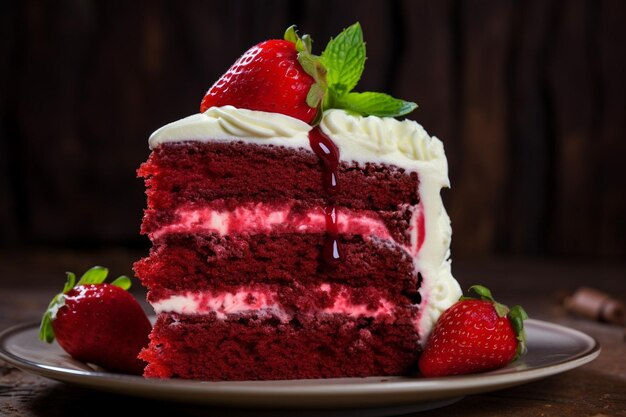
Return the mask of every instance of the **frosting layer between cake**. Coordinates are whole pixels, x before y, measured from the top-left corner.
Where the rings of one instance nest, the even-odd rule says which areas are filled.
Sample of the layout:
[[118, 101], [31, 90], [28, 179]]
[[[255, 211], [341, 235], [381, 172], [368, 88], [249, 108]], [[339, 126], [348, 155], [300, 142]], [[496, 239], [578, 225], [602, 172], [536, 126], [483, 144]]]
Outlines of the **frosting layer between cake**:
[[[323, 208], [316, 207], [306, 211], [298, 211], [292, 210], [293, 204], [272, 205], [265, 203], [244, 203], [233, 210], [221, 209], [209, 207], [181, 207], [174, 212], [174, 221], [150, 233], [151, 239], [155, 240], [169, 233], [193, 233], [197, 232], [214, 233], [224, 236], [231, 234], [252, 233], [269, 233], [275, 230], [286, 232], [324, 232], [326, 225], [326, 221]], [[366, 236], [371, 235], [384, 239], [390, 239], [390, 235], [385, 225], [379, 217], [373, 212], [337, 209], [338, 230], [342, 233], [358, 234]], [[419, 229], [416, 225], [410, 230], [417, 235]]]
[[[296, 312], [290, 312], [281, 305], [278, 294], [270, 289], [257, 286], [248, 288], [241, 287], [232, 292], [213, 293], [209, 291], [199, 292], [187, 292], [152, 302], [154, 309], [157, 314], [164, 312], [190, 315], [205, 314], [215, 312], [218, 319], [225, 319], [230, 315], [248, 314], [269, 315], [279, 318], [283, 322], [288, 322]], [[303, 313], [322, 314], [345, 314], [354, 318], [363, 317], [377, 317], [385, 315], [391, 318], [395, 313], [395, 305], [381, 296], [373, 306], [363, 303], [351, 302], [349, 289], [335, 289], [336, 294], [331, 294], [332, 286], [328, 283], [324, 283], [311, 291], [329, 293], [328, 297], [331, 302], [317, 308], [313, 311]]]

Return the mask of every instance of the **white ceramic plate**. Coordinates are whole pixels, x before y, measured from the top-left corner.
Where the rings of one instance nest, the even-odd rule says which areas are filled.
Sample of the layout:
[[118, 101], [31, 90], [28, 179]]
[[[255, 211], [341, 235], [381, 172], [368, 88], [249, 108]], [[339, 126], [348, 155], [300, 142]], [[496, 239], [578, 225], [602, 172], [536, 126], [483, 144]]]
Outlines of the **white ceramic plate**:
[[529, 319], [525, 325], [528, 339], [528, 353], [505, 368], [482, 374], [437, 378], [380, 377], [315, 380], [223, 382], [207, 382], [183, 380], [151, 380], [140, 377], [106, 372], [72, 359], [55, 344], [46, 344], [38, 340], [38, 323], [30, 323], [14, 326], [0, 333], [0, 358], [26, 371], [50, 378], [99, 390], [143, 397], [228, 407], [256, 409], [255, 415], [259, 415], [259, 410], [300, 410], [297, 415], [312, 415], [323, 410], [323, 415], [342, 415], [379, 416], [408, 413], [434, 408], [453, 403], [466, 395], [496, 390], [526, 383], [576, 368], [595, 359], [601, 351], [596, 340], [581, 332], [551, 323]]

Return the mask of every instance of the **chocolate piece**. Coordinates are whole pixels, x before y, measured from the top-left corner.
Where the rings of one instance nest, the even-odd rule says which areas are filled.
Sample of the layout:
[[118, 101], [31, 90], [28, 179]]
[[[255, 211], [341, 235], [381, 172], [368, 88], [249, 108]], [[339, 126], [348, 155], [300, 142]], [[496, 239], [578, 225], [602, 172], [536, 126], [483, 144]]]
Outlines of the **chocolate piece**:
[[624, 324], [624, 304], [606, 294], [596, 289], [585, 287], [580, 287], [573, 295], [565, 298], [563, 304], [567, 310], [585, 317], [600, 321], [616, 324]]

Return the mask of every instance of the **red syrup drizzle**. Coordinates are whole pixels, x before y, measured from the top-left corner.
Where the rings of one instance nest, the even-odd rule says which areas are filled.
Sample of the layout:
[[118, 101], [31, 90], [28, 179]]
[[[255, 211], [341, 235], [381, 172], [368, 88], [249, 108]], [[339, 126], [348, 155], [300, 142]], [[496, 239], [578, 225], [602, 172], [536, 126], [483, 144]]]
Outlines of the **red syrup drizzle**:
[[326, 223], [326, 238], [324, 244], [322, 253], [323, 259], [327, 265], [334, 266], [342, 259], [342, 251], [339, 243], [338, 236], [337, 213], [333, 198], [338, 189], [337, 175], [339, 162], [339, 150], [329, 137], [324, 134], [318, 126], [309, 131], [309, 139], [310, 145], [315, 154], [319, 157], [323, 164], [323, 168], [322, 179], [324, 188], [328, 195], [326, 206], [324, 208]]

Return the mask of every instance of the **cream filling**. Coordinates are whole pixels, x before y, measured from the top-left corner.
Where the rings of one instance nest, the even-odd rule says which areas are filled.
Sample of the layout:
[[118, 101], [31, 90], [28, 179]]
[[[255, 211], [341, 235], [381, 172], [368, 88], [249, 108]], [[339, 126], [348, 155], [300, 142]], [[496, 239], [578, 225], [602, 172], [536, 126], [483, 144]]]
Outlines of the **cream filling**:
[[310, 149], [308, 137], [311, 126], [297, 119], [282, 114], [240, 109], [230, 106], [208, 108], [204, 113], [198, 113], [168, 124], [155, 131], [149, 138], [149, 147], [153, 149], [163, 143], [168, 143], [186, 141], [198, 141], [202, 142], [242, 140], [255, 143], [280, 146]]
[[174, 313], [190, 315], [203, 314], [207, 314], [214, 311], [219, 319], [224, 319], [229, 315], [245, 313], [245, 312], [260, 311], [278, 318], [283, 322], [288, 322], [290, 317], [284, 309], [280, 306], [276, 300], [276, 294], [272, 292], [247, 289], [241, 289], [235, 293], [225, 292], [215, 294], [208, 292], [187, 292], [171, 296], [151, 303], [156, 313]]
[[[231, 211], [206, 208], [180, 208], [176, 210], [174, 216], [177, 220], [151, 233], [150, 238], [156, 239], [171, 233], [212, 232], [224, 236], [236, 233], [268, 233], [276, 229], [309, 233], [318, 233], [326, 230], [326, 217], [322, 207], [317, 207], [304, 212], [293, 213], [291, 204], [282, 206], [270, 205], [262, 203], [252, 203], [242, 205]], [[375, 236], [382, 239], [392, 239], [385, 224], [373, 212], [357, 212], [337, 207], [336, 212], [338, 232], [344, 234], [355, 234], [367, 236]]]
[[[223, 320], [229, 316], [254, 312], [262, 316], [269, 316], [278, 318], [283, 323], [289, 322], [292, 316], [279, 302], [277, 292], [266, 289], [240, 287], [237, 291], [216, 293], [208, 292], [186, 292], [168, 297], [151, 303], [156, 313], [175, 313], [189, 315], [200, 315], [212, 313], [216, 313], [217, 318]], [[355, 304], [350, 301], [348, 291], [340, 288], [333, 300], [333, 305], [319, 310], [318, 314], [341, 314], [356, 318], [361, 317], [379, 318], [383, 316], [393, 316], [396, 310], [394, 304], [384, 298], [380, 298], [377, 309], [373, 309], [364, 304]], [[332, 288], [330, 283], [324, 283], [319, 286], [318, 291], [331, 292]]]
[[[370, 309], [367, 305], [361, 304], [355, 304], [350, 302], [348, 293], [345, 291], [341, 291], [333, 298], [333, 306], [322, 309], [322, 313], [347, 315], [354, 318], [363, 317], [370, 317], [377, 318], [384, 315], [391, 316], [395, 315], [395, 308], [393, 304], [384, 298], [380, 297], [378, 308], [374, 310]], [[320, 290], [329, 293], [332, 291], [331, 284], [325, 283], [320, 286]]]

